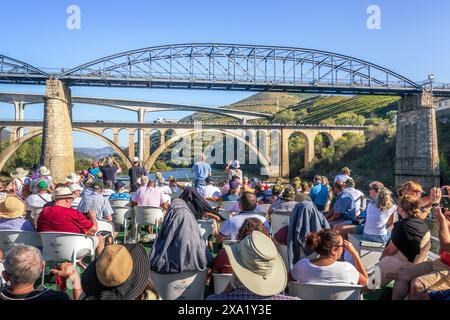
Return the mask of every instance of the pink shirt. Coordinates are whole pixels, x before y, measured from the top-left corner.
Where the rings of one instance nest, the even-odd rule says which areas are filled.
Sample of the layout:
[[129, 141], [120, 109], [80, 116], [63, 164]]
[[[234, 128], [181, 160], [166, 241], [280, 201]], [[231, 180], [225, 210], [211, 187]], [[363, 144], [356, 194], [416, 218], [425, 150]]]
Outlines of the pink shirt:
[[133, 194], [132, 201], [138, 203], [139, 206], [152, 206], [159, 207], [164, 203], [163, 194], [160, 189], [152, 187], [143, 186], [139, 188], [135, 194]]

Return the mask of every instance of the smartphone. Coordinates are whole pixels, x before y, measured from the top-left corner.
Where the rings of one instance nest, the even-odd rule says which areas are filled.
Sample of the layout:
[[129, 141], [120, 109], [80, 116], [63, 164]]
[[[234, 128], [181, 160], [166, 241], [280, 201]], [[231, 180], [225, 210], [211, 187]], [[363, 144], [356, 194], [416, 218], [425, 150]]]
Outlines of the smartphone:
[[443, 210], [450, 211], [450, 197], [448, 188], [442, 188], [442, 192], [441, 205], [440, 205]]

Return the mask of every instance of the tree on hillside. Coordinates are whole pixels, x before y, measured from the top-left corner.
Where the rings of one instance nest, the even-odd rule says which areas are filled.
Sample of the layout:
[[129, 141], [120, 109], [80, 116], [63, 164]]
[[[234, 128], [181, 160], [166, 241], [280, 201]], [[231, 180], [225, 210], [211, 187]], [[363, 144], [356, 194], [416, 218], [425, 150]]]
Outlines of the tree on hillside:
[[292, 110], [288, 109], [286, 110], [285, 110], [276, 114], [275, 114], [273, 122], [277, 123], [285, 124], [295, 122], [296, 118], [295, 112]]
[[7, 173], [11, 172], [14, 168], [21, 167], [28, 169], [32, 168], [36, 164], [40, 163], [42, 142], [42, 137], [38, 136], [29, 140], [22, 145], [10, 158], [4, 167], [4, 171]]

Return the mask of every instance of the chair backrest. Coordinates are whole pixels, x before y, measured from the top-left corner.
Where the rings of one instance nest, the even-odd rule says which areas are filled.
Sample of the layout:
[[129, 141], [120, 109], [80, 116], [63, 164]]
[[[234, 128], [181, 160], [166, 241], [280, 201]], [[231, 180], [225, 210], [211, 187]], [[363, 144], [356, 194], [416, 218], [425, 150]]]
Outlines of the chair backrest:
[[222, 273], [212, 273], [212, 275], [214, 279], [214, 292], [215, 294], [219, 294], [223, 292], [232, 278], [232, 274]]
[[77, 260], [87, 254], [94, 256], [94, 240], [89, 236], [81, 234], [58, 232], [41, 232], [40, 235], [42, 240], [43, 250], [43, 256], [45, 261], [62, 261], [66, 260], [71, 261]]
[[284, 264], [285, 262], [286, 270], [290, 271], [289, 270], [288, 257], [288, 246], [286, 245], [280, 244], [276, 244], [276, 247], [278, 252], [281, 256], [282, 257]]
[[111, 233], [112, 235], [114, 232], [114, 227], [113, 223], [110, 222], [106, 220], [97, 219], [98, 226], [97, 233], [101, 231], [106, 231]]
[[204, 300], [204, 292], [206, 279], [208, 270], [202, 271], [187, 271], [176, 274], [161, 274], [151, 271], [150, 276], [156, 288], [156, 290], [163, 300]]
[[0, 248], [5, 254], [10, 248], [13, 244], [23, 244], [32, 246], [37, 247], [42, 247], [41, 237], [40, 237], [39, 233], [32, 231], [10, 230], [0, 230]]
[[229, 220], [231, 216], [231, 212], [227, 211], [223, 210], [225, 209], [219, 208], [218, 210], [221, 215], [228, 220], [228, 218]]
[[36, 228], [38, 218], [43, 209], [42, 207], [32, 207], [31, 210], [30, 217], [30, 221], [34, 226]]
[[138, 206], [134, 207], [135, 211], [135, 215], [136, 223], [140, 225], [155, 225], [159, 224], [159, 220], [164, 217], [164, 212], [162, 208], [158, 207], [148, 206]]
[[222, 204], [222, 209], [226, 211], [227, 211], [238, 203], [237, 201], [223, 201]]
[[2, 273], [3, 270], [4, 272], [4, 266], [2, 261], [0, 261], [0, 288], [2, 288], [7, 285], [7, 281], [3, 278]]
[[113, 223], [114, 223], [122, 225], [124, 224], [125, 219], [129, 219], [133, 218], [134, 211], [132, 208], [125, 206], [119, 206], [113, 205], [115, 206], [112, 206], [113, 211], [112, 218]]
[[299, 297], [304, 300], [360, 300], [360, 291], [363, 286], [355, 285], [346, 285], [324, 284], [317, 284], [294, 282], [296, 281], [290, 281], [288, 285], [289, 285], [289, 291], [291, 295]]
[[200, 231], [201, 236], [203, 240], [208, 241], [209, 237], [213, 234], [214, 230], [214, 221], [212, 220], [197, 220], [197, 221]]
[[131, 207], [131, 203], [130, 200], [120, 199], [109, 199], [111, 206], [118, 206], [125, 207], [123, 206]]
[[286, 215], [276, 214], [273, 213], [271, 216], [271, 220], [272, 232], [274, 234], [280, 229], [285, 226], [287, 226], [289, 225], [290, 215]]
[[378, 264], [373, 265], [367, 269], [368, 277], [368, 279], [367, 288], [371, 290], [379, 289], [381, 285], [382, 280], [382, 276], [380, 268]]
[[228, 239], [229, 240], [225, 240], [224, 239], [223, 244], [228, 245], [230, 245], [235, 244], [240, 242], [238, 240], [234, 240]]
[[271, 204], [259, 204], [260, 211], [266, 213], [268, 213], [269, 209], [271, 206]]

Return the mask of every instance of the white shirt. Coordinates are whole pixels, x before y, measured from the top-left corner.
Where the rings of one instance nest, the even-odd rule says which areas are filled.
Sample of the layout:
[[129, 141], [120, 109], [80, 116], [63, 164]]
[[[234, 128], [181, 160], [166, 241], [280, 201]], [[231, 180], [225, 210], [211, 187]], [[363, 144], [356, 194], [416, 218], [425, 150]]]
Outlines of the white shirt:
[[221, 192], [219, 188], [215, 186], [211, 185], [207, 185], [207, 186], [203, 188], [204, 193], [204, 197], [206, 198], [215, 197], [219, 197], [221, 194]]
[[291, 271], [292, 277], [299, 282], [310, 283], [344, 284], [348, 284], [357, 285], [359, 280], [359, 273], [353, 265], [347, 262], [337, 261], [330, 265], [326, 266], [319, 266], [312, 264], [308, 258], [305, 258], [300, 260], [296, 263]]
[[343, 192], [350, 194], [354, 202], [355, 206], [355, 217], [357, 217], [360, 215], [361, 211], [361, 206], [364, 195], [361, 191], [356, 189], [352, 187], [347, 187], [349, 188], [345, 188]]
[[340, 174], [336, 176], [334, 180], [334, 184], [335, 183], [339, 180], [343, 182], [344, 184], [348, 178], [349, 178], [351, 177], [345, 174]]
[[384, 212], [381, 212], [379, 208], [373, 202], [369, 202], [367, 209], [367, 213], [364, 230], [364, 233], [371, 235], [386, 235], [387, 233], [386, 224], [393, 213], [397, 210], [397, 206], [395, 204], [390, 208]]
[[78, 207], [79, 204], [82, 198], [80, 197], [76, 197], [78, 198], [74, 198], [71, 204], [71, 207]]
[[48, 202], [52, 201], [52, 197], [51, 194], [45, 193], [43, 194], [33, 194], [27, 197], [26, 200], [27, 210], [32, 210], [32, 208], [41, 208]]
[[115, 194], [115, 191], [111, 189], [103, 189], [102, 194], [105, 197], [109, 198], [109, 196], [111, 196], [114, 192]]

